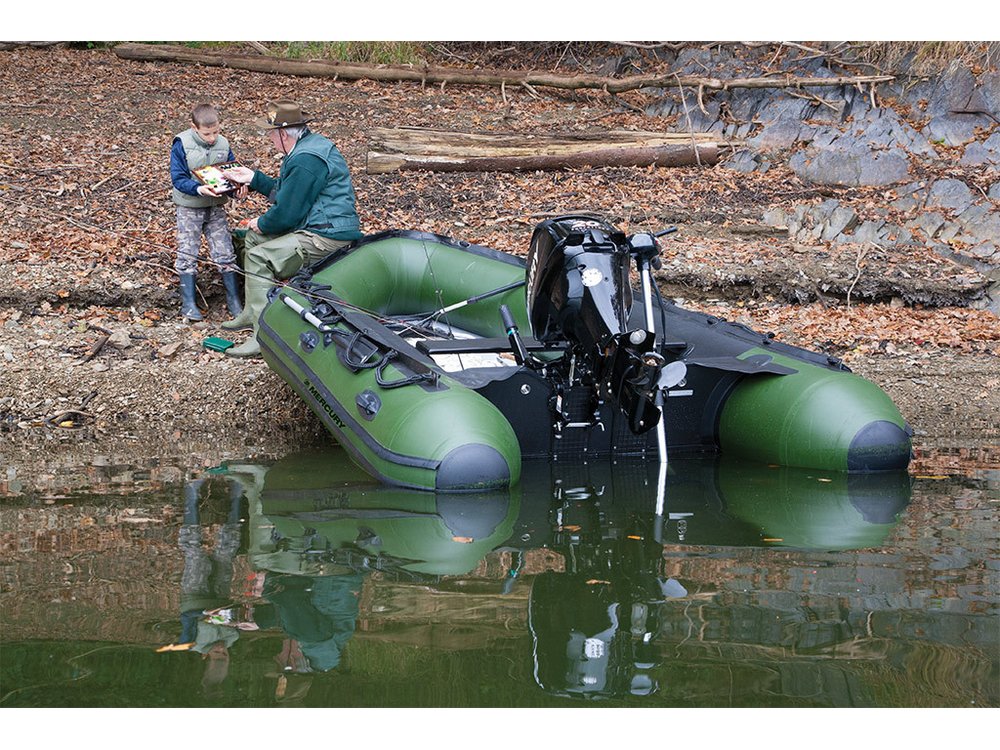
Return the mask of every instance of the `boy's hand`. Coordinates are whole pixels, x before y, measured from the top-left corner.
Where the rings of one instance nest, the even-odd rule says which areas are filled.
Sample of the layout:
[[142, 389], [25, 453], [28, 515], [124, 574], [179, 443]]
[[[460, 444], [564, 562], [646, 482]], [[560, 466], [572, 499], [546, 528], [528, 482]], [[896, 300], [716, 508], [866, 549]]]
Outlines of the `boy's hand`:
[[228, 168], [225, 172], [226, 179], [236, 183], [245, 184], [249, 184], [252, 180], [254, 176], [254, 170], [241, 166]]
[[210, 186], [206, 185], [202, 185], [197, 188], [198, 194], [202, 196], [213, 197], [218, 197], [218, 193], [215, 192]]

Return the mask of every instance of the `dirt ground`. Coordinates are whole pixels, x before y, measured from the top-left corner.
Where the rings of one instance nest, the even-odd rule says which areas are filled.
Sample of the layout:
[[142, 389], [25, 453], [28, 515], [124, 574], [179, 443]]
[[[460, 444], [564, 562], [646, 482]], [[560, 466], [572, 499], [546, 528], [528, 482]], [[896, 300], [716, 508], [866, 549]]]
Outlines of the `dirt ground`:
[[[562, 213], [597, 212], [630, 232], [679, 226], [664, 250], [658, 281], [665, 294], [686, 305], [773, 332], [782, 340], [840, 356], [852, 369], [884, 387], [916, 430], [914, 473], [953, 473], [1000, 464], [1000, 323], [994, 314], [971, 307], [988, 283], [984, 276], [920, 248], [873, 252], [849, 246], [799, 246], [760, 220], [767, 209], [825, 198], [790, 174], [742, 175], [720, 166], [706, 169], [604, 169], [522, 174], [365, 174], [367, 128], [401, 125], [511, 132], [663, 127], [663, 121], [639, 113], [645, 93], [616, 98], [597, 93], [534, 97], [529, 91], [501, 92], [483, 88], [332, 81], [119, 60], [108, 50], [18, 50], [0, 53], [0, 80], [9, 101], [0, 111], [0, 198], [4, 227], [0, 260], [0, 453], [9, 475], [88, 464], [95, 454], [140, 466], [168, 455], [210, 465], [226, 459], [280, 455], [303, 444], [328, 440], [318, 421], [262, 361], [232, 361], [201, 346], [226, 317], [217, 275], [208, 264], [198, 279], [207, 321], [190, 326], [180, 321], [173, 272], [173, 213], [168, 194], [167, 160], [171, 135], [185, 128], [191, 106], [206, 95], [222, 106], [224, 130], [240, 160], [274, 174], [279, 164], [251, 124], [268, 99], [292, 95], [318, 111], [315, 129], [337, 141], [353, 172], [364, 232], [403, 228], [427, 230], [522, 254], [537, 220]], [[889, 197], [874, 190], [839, 190], [837, 198], [863, 208], [884, 205]], [[266, 206], [253, 200], [230, 206], [232, 221], [258, 215]]]

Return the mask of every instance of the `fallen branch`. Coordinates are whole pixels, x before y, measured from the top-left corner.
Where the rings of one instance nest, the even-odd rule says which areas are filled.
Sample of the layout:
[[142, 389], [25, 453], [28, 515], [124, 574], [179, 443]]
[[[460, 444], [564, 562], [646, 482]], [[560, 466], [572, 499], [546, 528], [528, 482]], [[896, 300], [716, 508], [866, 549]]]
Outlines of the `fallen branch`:
[[[856, 274], [846, 293], [846, 302], [847, 312], [850, 313], [851, 309], [851, 297], [854, 289], [862, 276], [864, 265], [864, 260], [869, 248], [869, 244], [866, 244], [859, 247], [855, 260]], [[873, 246], [877, 248], [878, 246], [873, 243], [869, 243]]]
[[119, 58], [133, 60], [191, 63], [276, 74], [319, 77], [333, 77], [344, 80], [409, 81], [423, 84], [456, 84], [500, 86], [504, 84], [519, 85], [532, 93], [537, 86], [564, 89], [600, 89], [612, 94], [644, 88], [663, 88], [678, 85], [714, 90], [726, 90], [740, 88], [799, 88], [870, 84], [895, 80], [892, 75], [867, 75], [821, 78], [786, 75], [780, 76], [728, 79], [668, 74], [637, 75], [617, 78], [587, 74], [562, 75], [540, 71], [503, 71], [483, 69], [473, 70], [434, 66], [400, 65], [384, 66], [321, 60], [300, 60], [208, 51], [164, 45], [122, 44], [112, 49]]
[[95, 417], [92, 413], [77, 410], [67, 410], [48, 417], [43, 420], [46, 425], [53, 428], [74, 429], [79, 429], [85, 426], [89, 422], [94, 421]]
[[720, 148], [710, 133], [657, 133], [617, 130], [593, 134], [505, 134], [465, 133], [411, 127], [407, 128], [372, 128], [366, 171], [373, 174], [404, 170], [443, 171], [494, 171], [549, 170], [595, 166], [685, 166], [716, 163]]
[[84, 364], [92, 360], [103, 348], [110, 338], [111, 334], [109, 333], [102, 336], [95, 344], [89, 353], [79, 362], [76, 364]]
[[20, 47], [38, 48], [42, 48], [67, 45], [69, 43], [65, 41], [9, 41], [7, 42], [0, 42], [0, 50], [6, 51], [16, 49]]
[[268, 48], [259, 42], [253, 41], [245, 41], [245, 45], [246, 44], [261, 54], [266, 56], [271, 54]]

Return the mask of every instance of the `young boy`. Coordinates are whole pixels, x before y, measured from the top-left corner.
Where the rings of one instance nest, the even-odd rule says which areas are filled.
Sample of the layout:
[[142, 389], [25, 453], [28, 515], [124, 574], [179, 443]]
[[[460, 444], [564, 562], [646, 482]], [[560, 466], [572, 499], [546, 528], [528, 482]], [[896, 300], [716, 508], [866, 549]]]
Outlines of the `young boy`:
[[192, 175], [192, 169], [235, 160], [227, 139], [220, 135], [220, 120], [216, 107], [204, 103], [196, 106], [192, 113], [192, 127], [173, 138], [170, 161], [170, 170], [173, 187], [172, 198], [177, 207], [177, 256], [175, 268], [180, 277], [181, 314], [187, 321], [198, 321], [204, 319], [195, 301], [197, 266], [202, 234], [206, 236], [212, 260], [220, 267], [229, 313], [235, 317], [242, 312], [235, 270], [235, 256], [224, 206], [228, 197], [214, 193], [212, 188], [197, 181]]

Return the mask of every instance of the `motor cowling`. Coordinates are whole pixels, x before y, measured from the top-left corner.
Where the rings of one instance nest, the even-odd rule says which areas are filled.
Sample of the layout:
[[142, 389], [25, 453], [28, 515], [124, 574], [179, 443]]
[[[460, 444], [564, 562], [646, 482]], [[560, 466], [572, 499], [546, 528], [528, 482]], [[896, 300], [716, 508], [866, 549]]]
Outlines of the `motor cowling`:
[[661, 417], [652, 400], [663, 359], [654, 349], [654, 337], [627, 327], [634, 297], [629, 280], [630, 264], [635, 251], [626, 235], [606, 222], [588, 216], [565, 216], [541, 222], [534, 231], [529, 251], [526, 284], [526, 302], [533, 337], [542, 342], [568, 341], [581, 363], [592, 376], [593, 385], [600, 399], [613, 398], [629, 418], [631, 430], [638, 435], [655, 426]]
[[526, 299], [532, 334], [539, 341], [567, 340], [588, 350], [604, 348], [613, 336], [625, 332], [632, 303], [632, 292], [628, 281], [629, 257], [624, 234], [602, 220], [583, 216], [565, 216], [539, 223], [533, 234], [528, 256]]

